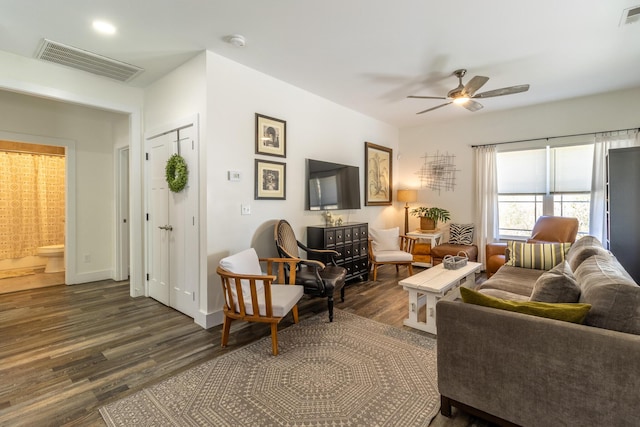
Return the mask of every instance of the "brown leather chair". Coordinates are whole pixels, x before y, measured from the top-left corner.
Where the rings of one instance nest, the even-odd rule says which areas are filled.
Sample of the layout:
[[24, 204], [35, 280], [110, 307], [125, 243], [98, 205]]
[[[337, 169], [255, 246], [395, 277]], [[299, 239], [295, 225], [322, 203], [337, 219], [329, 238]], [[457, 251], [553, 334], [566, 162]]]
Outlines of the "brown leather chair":
[[[538, 219], [532, 231], [531, 236], [527, 241], [529, 243], [565, 242], [575, 243], [578, 230], [579, 223], [576, 218], [553, 216], [541, 216]], [[506, 261], [506, 243], [498, 242], [486, 244], [486, 267], [487, 277], [491, 277]]]

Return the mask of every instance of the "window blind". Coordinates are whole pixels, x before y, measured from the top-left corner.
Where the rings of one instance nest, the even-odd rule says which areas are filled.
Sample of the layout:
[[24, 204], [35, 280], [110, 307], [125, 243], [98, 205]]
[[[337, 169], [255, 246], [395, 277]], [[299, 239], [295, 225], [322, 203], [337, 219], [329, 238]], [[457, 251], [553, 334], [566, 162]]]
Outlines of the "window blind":
[[551, 172], [551, 193], [588, 192], [591, 190], [591, 181], [593, 162], [593, 145], [574, 146], [558, 147], [551, 149], [552, 153]]
[[581, 145], [555, 147], [549, 147], [497, 153], [498, 189], [499, 194], [544, 194], [582, 192], [589, 192], [591, 188], [591, 174], [593, 162], [593, 144]]
[[546, 178], [547, 174], [546, 149], [538, 149], [497, 153], [497, 162], [498, 190], [499, 194], [537, 194], [546, 193]]

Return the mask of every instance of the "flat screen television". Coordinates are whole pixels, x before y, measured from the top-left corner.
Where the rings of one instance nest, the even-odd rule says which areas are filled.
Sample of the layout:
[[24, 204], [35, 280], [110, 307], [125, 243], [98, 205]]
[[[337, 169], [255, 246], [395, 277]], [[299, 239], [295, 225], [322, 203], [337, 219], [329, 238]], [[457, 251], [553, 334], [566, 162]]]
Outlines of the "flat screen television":
[[309, 159], [306, 159], [306, 179], [307, 185], [306, 210], [318, 210], [361, 209], [360, 198], [359, 169], [357, 166], [352, 166]]

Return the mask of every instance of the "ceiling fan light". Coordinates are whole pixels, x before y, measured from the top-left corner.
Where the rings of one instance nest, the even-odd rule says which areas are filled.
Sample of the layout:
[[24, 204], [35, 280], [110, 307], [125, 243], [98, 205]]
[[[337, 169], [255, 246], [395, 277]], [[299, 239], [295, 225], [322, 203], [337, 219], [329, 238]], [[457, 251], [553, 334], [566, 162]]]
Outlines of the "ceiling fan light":
[[463, 104], [469, 101], [470, 98], [468, 97], [462, 97], [458, 98], [455, 98], [453, 102], [457, 104]]

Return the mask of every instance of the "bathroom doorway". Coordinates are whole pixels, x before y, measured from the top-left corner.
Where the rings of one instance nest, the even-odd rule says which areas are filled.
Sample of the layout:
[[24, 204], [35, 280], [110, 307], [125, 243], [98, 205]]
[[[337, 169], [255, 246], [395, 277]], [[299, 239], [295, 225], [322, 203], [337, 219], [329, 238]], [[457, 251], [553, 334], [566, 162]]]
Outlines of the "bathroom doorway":
[[66, 204], [66, 152], [64, 147], [0, 140], [0, 241], [0, 293], [64, 284], [65, 280], [65, 256]]

